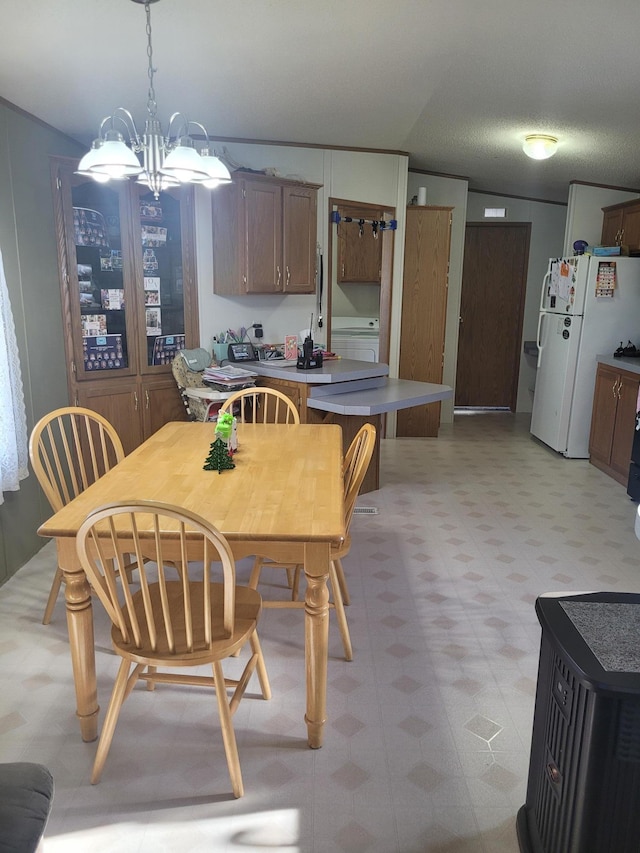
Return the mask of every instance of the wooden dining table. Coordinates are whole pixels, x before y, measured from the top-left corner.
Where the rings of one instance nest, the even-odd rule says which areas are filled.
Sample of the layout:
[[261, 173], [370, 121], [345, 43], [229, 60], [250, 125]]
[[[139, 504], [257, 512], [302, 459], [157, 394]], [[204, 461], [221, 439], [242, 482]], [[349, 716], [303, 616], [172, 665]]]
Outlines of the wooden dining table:
[[321, 747], [325, 720], [328, 649], [328, 578], [331, 548], [345, 536], [343, 496], [341, 427], [334, 425], [239, 424], [238, 431], [239, 451], [232, 457], [236, 467], [219, 473], [202, 469], [215, 436], [213, 423], [172, 422], [165, 425], [106, 474], [41, 525], [37, 533], [56, 540], [58, 563], [64, 574], [66, 609], [77, 709], [83, 741], [96, 740], [98, 729], [98, 707], [91, 590], [76, 553], [76, 533], [89, 512], [116, 501], [156, 500], [195, 511], [222, 532], [228, 540], [236, 559], [256, 554], [284, 562], [303, 564], [307, 582], [305, 598], [306, 720], [309, 747]]

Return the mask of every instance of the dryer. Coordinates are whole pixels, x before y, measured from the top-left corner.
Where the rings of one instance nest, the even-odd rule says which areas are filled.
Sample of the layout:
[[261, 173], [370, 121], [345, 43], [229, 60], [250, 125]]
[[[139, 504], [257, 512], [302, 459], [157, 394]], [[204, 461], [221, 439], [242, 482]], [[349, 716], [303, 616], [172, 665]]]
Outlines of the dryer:
[[331, 327], [331, 347], [332, 351], [343, 358], [358, 360], [376, 363], [379, 361], [379, 318], [371, 317], [333, 317]]

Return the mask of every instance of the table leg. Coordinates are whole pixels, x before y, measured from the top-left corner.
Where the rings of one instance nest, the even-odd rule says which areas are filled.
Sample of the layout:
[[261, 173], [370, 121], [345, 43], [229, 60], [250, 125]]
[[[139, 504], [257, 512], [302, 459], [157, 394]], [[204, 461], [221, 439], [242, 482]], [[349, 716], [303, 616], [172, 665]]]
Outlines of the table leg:
[[97, 739], [98, 712], [93, 619], [90, 587], [85, 575], [78, 563], [75, 539], [57, 539], [58, 563], [64, 574], [65, 580], [64, 584], [71, 657], [76, 696], [77, 714], [79, 718], [82, 738], [86, 743]]
[[330, 543], [305, 543], [304, 569], [307, 580], [307, 589], [305, 599], [305, 639], [307, 707], [305, 718], [308, 731], [308, 743], [311, 748], [318, 748], [322, 746], [324, 724], [326, 720], [326, 698], [328, 651], [329, 609], [328, 577], [330, 556]]

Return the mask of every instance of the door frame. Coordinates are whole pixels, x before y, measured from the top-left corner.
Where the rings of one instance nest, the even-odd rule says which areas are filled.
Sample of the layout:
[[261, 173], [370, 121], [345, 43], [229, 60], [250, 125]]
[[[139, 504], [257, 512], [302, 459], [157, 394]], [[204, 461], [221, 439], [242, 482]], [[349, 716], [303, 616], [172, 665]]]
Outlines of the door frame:
[[[391, 314], [393, 258], [395, 239], [393, 230], [385, 229], [380, 232], [382, 246], [380, 296], [380, 339], [379, 361], [388, 365], [390, 349], [390, 328]], [[336, 267], [334, 257], [337, 245], [337, 233], [335, 237], [331, 215], [334, 210], [343, 206], [353, 207], [370, 212], [371, 216], [366, 218], [376, 219], [383, 210], [385, 219], [396, 219], [396, 208], [389, 205], [379, 205], [355, 200], [330, 197], [328, 201], [329, 232], [328, 239], [328, 256], [326, 285], [327, 301], [327, 338], [328, 346], [331, 338], [332, 297]]]

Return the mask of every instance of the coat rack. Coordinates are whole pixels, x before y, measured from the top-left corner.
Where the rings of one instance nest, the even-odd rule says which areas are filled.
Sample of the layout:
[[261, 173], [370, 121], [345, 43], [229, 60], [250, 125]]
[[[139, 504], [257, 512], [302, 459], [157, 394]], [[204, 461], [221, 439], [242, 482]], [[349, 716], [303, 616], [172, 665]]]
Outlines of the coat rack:
[[371, 225], [374, 239], [377, 239], [379, 231], [390, 230], [397, 230], [397, 221], [393, 219], [389, 221], [382, 220], [360, 219], [347, 216], [343, 216], [337, 211], [332, 211], [330, 215], [330, 221], [335, 224], [342, 222], [349, 223], [356, 223], [359, 227], [359, 236], [362, 237], [364, 233], [364, 225]]

